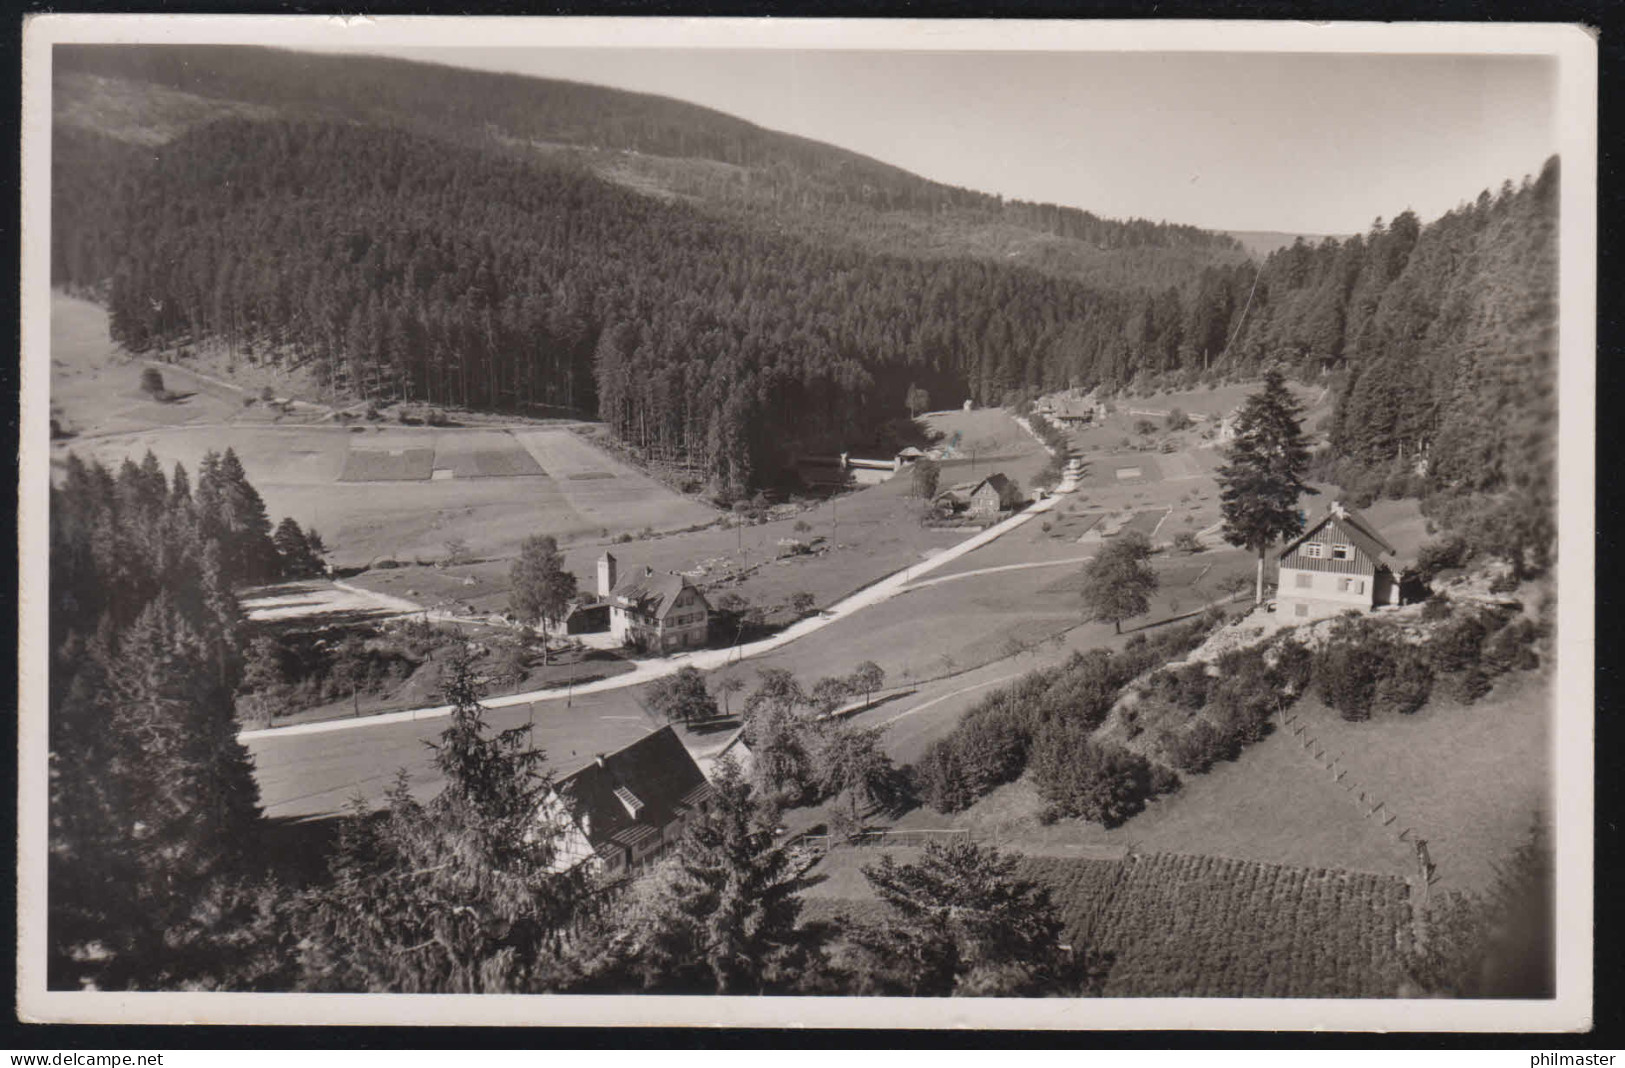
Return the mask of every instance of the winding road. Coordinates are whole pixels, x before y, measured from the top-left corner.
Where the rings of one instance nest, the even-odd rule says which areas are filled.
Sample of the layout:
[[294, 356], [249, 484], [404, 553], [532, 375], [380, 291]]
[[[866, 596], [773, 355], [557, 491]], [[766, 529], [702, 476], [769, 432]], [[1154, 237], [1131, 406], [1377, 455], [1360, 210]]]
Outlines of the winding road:
[[[1053, 496], [927, 560], [894, 573], [766, 640], [735, 648], [699, 651], [640, 663], [636, 671], [565, 690], [550, 689], [484, 699], [487, 720], [496, 730], [530, 723], [534, 744], [546, 751], [554, 774], [570, 772], [595, 754], [629, 744], [665, 723], [624, 691], [691, 665], [706, 670], [771, 652], [921, 585], [917, 580], [1032, 520], [1055, 506], [1058, 498]], [[238, 735], [253, 755], [264, 811], [271, 818], [296, 819], [329, 815], [343, 810], [352, 797], [376, 803], [395, 780], [397, 769], [408, 769], [412, 788], [426, 796], [438, 782], [423, 758], [438, 728], [424, 723], [450, 714], [447, 705], [372, 716], [250, 731]], [[861, 714], [863, 721], [887, 724], [906, 750], [921, 746], [932, 723], [940, 716], [957, 715], [989, 687], [1013, 678], [1008, 660], [912, 687], [912, 706], [901, 710], [883, 703]], [[700, 736], [685, 739], [698, 756], [721, 748], [729, 736], [720, 734], [710, 743]], [[969, 573], [942, 579], [971, 578]]]

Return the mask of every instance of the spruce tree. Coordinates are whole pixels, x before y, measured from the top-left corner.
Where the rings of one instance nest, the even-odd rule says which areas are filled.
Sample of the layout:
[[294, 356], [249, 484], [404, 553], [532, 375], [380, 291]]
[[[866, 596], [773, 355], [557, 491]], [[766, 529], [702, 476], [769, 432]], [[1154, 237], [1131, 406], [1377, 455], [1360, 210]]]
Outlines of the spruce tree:
[[1316, 493], [1302, 481], [1309, 461], [1309, 449], [1301, 429], [1298, 406], [1278, 370], [1265, 373], [1263, 388], [1246, 399], [1236, 416], [1235, 435], [1225, 464], [1216, 471], [1221, 489], [1222, 535], [1229, 544], [1252, 550], [1257, 556], [1255, 603], [1263, 603], [1265, 554], [1278, 538], [1294, 536], [1303, 529], [1304, 518], [1297, 504], [1304, 493]]
[[173, 601], [163, 593], [114, 644], [98, 637], [58, 711], [59, 728], [53, 735], [52, 981], [70, 986], [89, 981], [104, 989], [174, 989], [184, 985], [213, 985], [228, 968], [219, 943], [230, 933], [218, 905], [244, 873], [258, 827], [258, 799], [247, 753], [236, 739], [229, 691], [215, 681], [205, 637], [181, 619]]
[[752, 995], [794, 992], [809, 966], [811, 949], [797, 928], [802, 880], [792, 872], [789, 854], [776, 841], [772, 810], [761, 805], [735, 762], [725, 757], [712, 778], [715, 794], [701, 815], [688, 826], [676, 856], [663, 871], [655, 873], [649, 894], [634, 893], [607, 923], [619, 932], [597, 966], [593, 988], [616, 982], [636, 985], [646, 992]]
[[1063, 925], [1046, 889], [1017, 874], [1018, 858], [967, 842], [948, 845], [930, 844], [916, 863], [897, 865], [889, 854], [877, 865], [866, 865], [862, 871], [877, 897], [891, 910], [886, 922], [858, 929], [853, 940], [858, 950], [858, 978], [866, 993], [917, 996], [1030, 996], [1097, 992], [1102, 975], [1085, 946], [1062, 947]]
[[278, 562], [277, 574], [284, 578], [303, 578], [319, 572], [319, 566], [315, 560], [306, 535], [293, 517], [285, 517], [277, 527], [273, 539]]

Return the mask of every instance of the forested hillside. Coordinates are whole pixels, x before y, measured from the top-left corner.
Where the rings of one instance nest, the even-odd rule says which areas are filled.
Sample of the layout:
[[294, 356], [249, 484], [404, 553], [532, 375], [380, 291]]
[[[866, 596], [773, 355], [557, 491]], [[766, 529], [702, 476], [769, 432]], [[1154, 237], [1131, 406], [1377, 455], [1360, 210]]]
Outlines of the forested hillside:
[[[912, 383], [941, 403], [1000, 403], [1015, 392], [1252, 375], [1273, 364], [1338, 388], [1331, 474], [1369, 478], [1425, 470], [1434, 487], [1481, 495], [1546, 485], [1555, 332], [1557, 163], [1426, 225], [1407, 211], [1352, 238], [1283, 247], [1258, 264], [1244, 260], [1233, 239], [1184, 227], [1110, 222], [1073, 209], [1017, 204], [940, 185], [848, 152], [775, 133], [705, 109], [642, 94], [364, 57], [311, 56], [257, 49], [58, 48], [53, 204], [53, 282], [109, 301], [117, 339], [140, 351], [221, 342], [252, 359], [308, 362], [334, 393], [524, 411], [548, 404], [599, 415], [625, 439], [656, 455], [686, 459], [724, 489], [775, 480], [793, 451], [886, 443]], [[1017, 235], [1023, 255], [1002, 253]]]
[[310, 54], [249, 47], [147, 46], [60, 46], [53, 53], [57, 122], [142, 144], [157, 144], [213, 117], [279, 117], [393, 126], [521, 159], [570, 162], [649, 196], [684, 200], [731, 219], [880, 251], [995, 258], [1096, 285], [1181, 285], [1208, 265], [1240, 262], [1246, 254], [1234, 239], [1194, 227], [1141, 220], [1113, 221], [1076, 208], [1019, 201], [937, 183], [845, 149], [766, 129], [717, 111], [668, 98], [568, 82], [367, 56]]

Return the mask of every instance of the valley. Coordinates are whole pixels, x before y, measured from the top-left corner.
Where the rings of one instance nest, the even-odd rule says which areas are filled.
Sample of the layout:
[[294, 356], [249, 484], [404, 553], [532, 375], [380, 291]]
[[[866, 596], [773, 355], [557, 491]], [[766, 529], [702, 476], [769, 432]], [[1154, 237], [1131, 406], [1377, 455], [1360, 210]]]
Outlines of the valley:
[[[50, 548], [47, 605], [52, 981], [65, 988], [414, 992], [1401, 998], [1550, 994], [1537, 944], [1549, 943], [1558, 661], [1555, 474], [1558, 157], [1425, 221], [1409, 208], [1356, 232], [1331, 212], [1226, 232], [972, 190], [688, 102], [597, 85], [365, 55], [228, 46], [64, 44], [51, 53]], [[1105, 154], [1074, 176], [1080, 189], [1122, 165]], [[1534, 976], [1496, 972], [1523, 951]], [[1139, 180], [1201, 176], [1185, 164]]]

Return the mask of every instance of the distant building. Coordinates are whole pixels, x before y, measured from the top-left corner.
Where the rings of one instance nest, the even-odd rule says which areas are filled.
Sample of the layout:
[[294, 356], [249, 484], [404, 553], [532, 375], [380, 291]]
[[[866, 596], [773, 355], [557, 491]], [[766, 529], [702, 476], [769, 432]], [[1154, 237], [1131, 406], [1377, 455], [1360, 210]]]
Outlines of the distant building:
[[686, 577], [670, 572], [657, 572], [646, 566], [639, 572], [619, 577], [617, 559], [607, 551], [598, 561], [597, 587], [601, 598], [609, 604], [609, 630], [615, 639], [625, 645], [660, 653], [703, 646], [708, 642], [711, 607], [705, 597]]
[[962, 482], [938, 491], [932, 499], [933, 506], [939, 513], [950, 514], [966, 510], [969, 506], [972, 491], [980, 484], [973, 482]]
[[1001, 473], [994, 473], [975, 485], [968, 496], [968, 512], [974, 516], [992, 516], [1011, 508], [1017, 503], [1018, 492], [1014, 483]]
[[627, 874], [666, 855], [681, 837], [684, 827], [709, 803], [714, 791], [672, 727], [668, 725], [613, 753], [595, 757], [593, 762], [558, 781], [542, 806], [540, 815], [562, 827], [554, 868], [563, 872], [586, 862], [596, 872], [608, 875]]
[[1393, 573], [1381, 558], [1396, 553], [1364, 517], [1334, 501], [1324, 516], [1281, 550], [1276, 610], [1290, 619], [1320, 618], [1355, 609], [1398, 603], [1399, 585]]

